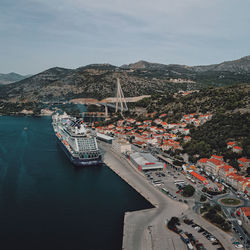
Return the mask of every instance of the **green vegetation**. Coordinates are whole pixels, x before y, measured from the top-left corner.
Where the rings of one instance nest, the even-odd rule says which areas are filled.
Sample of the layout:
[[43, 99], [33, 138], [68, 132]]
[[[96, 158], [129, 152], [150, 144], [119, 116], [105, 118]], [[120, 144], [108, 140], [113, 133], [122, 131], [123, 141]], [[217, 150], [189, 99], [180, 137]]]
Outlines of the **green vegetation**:
[[33, 115], [40, 115], [40, 112], [43, 106], [43, 104], [42, 103], [34, 102], [15, 103], [11, 102], [1, 102], [0, 100], [0, 114], [5, 115], [14, 115], [18, 114], [23, 110], [31, 110], [33, 111]]
[[201, 202], [205, 202], [207, 199], [208, 198], [204, 195], [201, 195], [200, 200]]
[[177, 232], [177, 228], [176, 225], [180, 225], [179, 218], [177, 217], [172, 217], [169, 221], [167, 225], [167, 227], [171, 230], [175, 232]]
[[224, 213], [222, 211], [221, 207], [218, 205], [211, 206], [209, 203], [205, 203], [201, 209], [200, 208], [200, 213], [203, 214], [204, 218], [205, 218], [220, 228], [225, 231], [229, 231], [231, 228], [230, 224], [226, 221], [224, 217], [225, 217]]
[[210, 157], [214, 153], [223, 154], [225, 159], [233, 160], [239, 156], [239, 155], [227, 149], [226, 142], [230, 140], [234, 140], [241, 144], [243, 148], [243, 155], [250, 156], [250, 118], [249, 114], [242, 114], [238, 113], [232, 114], [220, 114], [218, 113], [214, 115], [213, 119], [202, 126], [195, 128], [191, 130], [192, 140], [184, 145], [184, 151], [191, 155], [197, 154], [201, 157]]
[[195, 192], [195, 188], [191, 185], [187, 185], [183, 190], [182, 195], [185, 197], [189, 197], [193, 196], [193, 195]]
[[226, 205], [238, 205], [242, 202], [238, 199], [232, 198], [226, 198], [222, 199], [219, 201]]

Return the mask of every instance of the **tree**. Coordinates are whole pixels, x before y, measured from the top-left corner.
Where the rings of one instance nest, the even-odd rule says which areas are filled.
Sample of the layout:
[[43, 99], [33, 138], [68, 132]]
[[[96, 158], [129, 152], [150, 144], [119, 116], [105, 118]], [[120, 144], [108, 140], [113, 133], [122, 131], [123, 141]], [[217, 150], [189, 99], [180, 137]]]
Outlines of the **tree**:
[[221, 210], [221, 206], [218, 204], [217, 203], [214, 207], [214, 209], [218, 211], [219, 213]]
[[195, 192], [195, 188], [191, 185], [187, 185], [183, 190], [182, 195], [185, 197], [189, 197], [193, 196], [194, 192]]
[[201, 195], [200, 200], [201, 202], [205, 202], [207, 199], [208, 198], [204, 195]]
[[247, 171], [247, 175], [250, 175], [250, 167], [248, 167], [246, 171]]

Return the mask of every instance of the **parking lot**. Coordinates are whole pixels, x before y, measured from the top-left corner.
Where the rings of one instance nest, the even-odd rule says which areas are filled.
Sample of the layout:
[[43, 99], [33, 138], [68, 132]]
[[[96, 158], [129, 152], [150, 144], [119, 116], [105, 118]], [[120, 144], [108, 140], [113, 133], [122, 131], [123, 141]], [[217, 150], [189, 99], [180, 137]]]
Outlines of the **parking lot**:
[[181, 226], [177, 227], [180, 229], [185, 233], [190, 234], [191, 234], [191, 238], [192, 236], [197, 243], [198, 240], [200, 248], [201, 249], [207, 249], [216, 250], [221, 247], [223, 247], [221, 245], [216, 238], [216, 237], [209, 232], [204, 229], [199, 225], [198, 225], [191, 220], [190, 220], [187, 218], [186, 218], [181, 221]]
[[155, 186], [162, 190], [164, 189], [164, 192], [171, 198], [177, 200], [181, 202], [187, 202], [187, 200], [183, 198], [181, 194], [180, 189], [185, 187], [186, 185], [191, 184], [185, 177], [183, 174], [175, 170], [164, 169], [166, 170], [158, 171], [149, 171], [145, 172], [146, 177], [150, 183]]

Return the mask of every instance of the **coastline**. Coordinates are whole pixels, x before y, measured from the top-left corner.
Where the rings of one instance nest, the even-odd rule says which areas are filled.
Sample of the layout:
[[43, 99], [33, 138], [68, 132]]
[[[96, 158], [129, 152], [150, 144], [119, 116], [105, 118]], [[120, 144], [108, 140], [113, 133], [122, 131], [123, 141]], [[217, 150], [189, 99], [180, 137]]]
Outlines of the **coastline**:
[[169, 198], [159, 190], [154, 188], [151, 184], [147, 182], [144, 176], [123, 156], [112, 151], [110, 147], [99, 142], [100, 147], [105, 151], [104, 156], [104, 161], [106, 165], [124, 180], [134, 189], [149, 201], [154, 207], [150, 209], [128, 212], [125, 213], [124, 217], [123, 236], [122, 249], [127, 250], [150, 250], [155, 249], [159, 250], [172, 249], [178, 250], [179, 249], [185, 249], [185, 244], [180, 239], [179, 235], [167, 229], [165, 223], [166, 219], [169, 219], [173, 216], [179, 216], [189, 208], [185, 203], [180, 203]]

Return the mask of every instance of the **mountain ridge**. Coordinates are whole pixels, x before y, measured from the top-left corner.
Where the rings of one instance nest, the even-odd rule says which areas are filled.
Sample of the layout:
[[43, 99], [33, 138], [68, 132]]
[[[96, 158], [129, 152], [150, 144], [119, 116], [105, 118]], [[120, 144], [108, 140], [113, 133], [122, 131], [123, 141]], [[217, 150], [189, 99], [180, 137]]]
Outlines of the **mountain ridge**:
[[11, 73], [3, 74], [5, 73], [0, 73], [0, 84], [8, 84], [22, 80], [31, 76], [32, 75], [23, 75], [13, 72], [9, 72]]
[[22, 80], [7, 85], [1, 86], [0, 99], [7, 101], [49, 101], [68, 100], [82, 97], [91, 98], [91, 97], [100, 99], [112, 96], [115, 96], [116, 78], [120, 78], [122, 86], [125, 96], [136, 96], [169, 92], [173, 93], [182, 90], [186, 91], [203, 88], [209, 86], [220, 86], [241, 83], [250, 83], [250, 55], [237, 60], [224, 62], [219, 64], [215, 64], [202, 66], [192, 66], [173, 64], [166, 65], [157, 63], [152, 63], [142, 60], [132, 64], [117, 66], [109, 64], [91, 64], [74, 69], [70, 69], [59, 67], [54, 67]]

